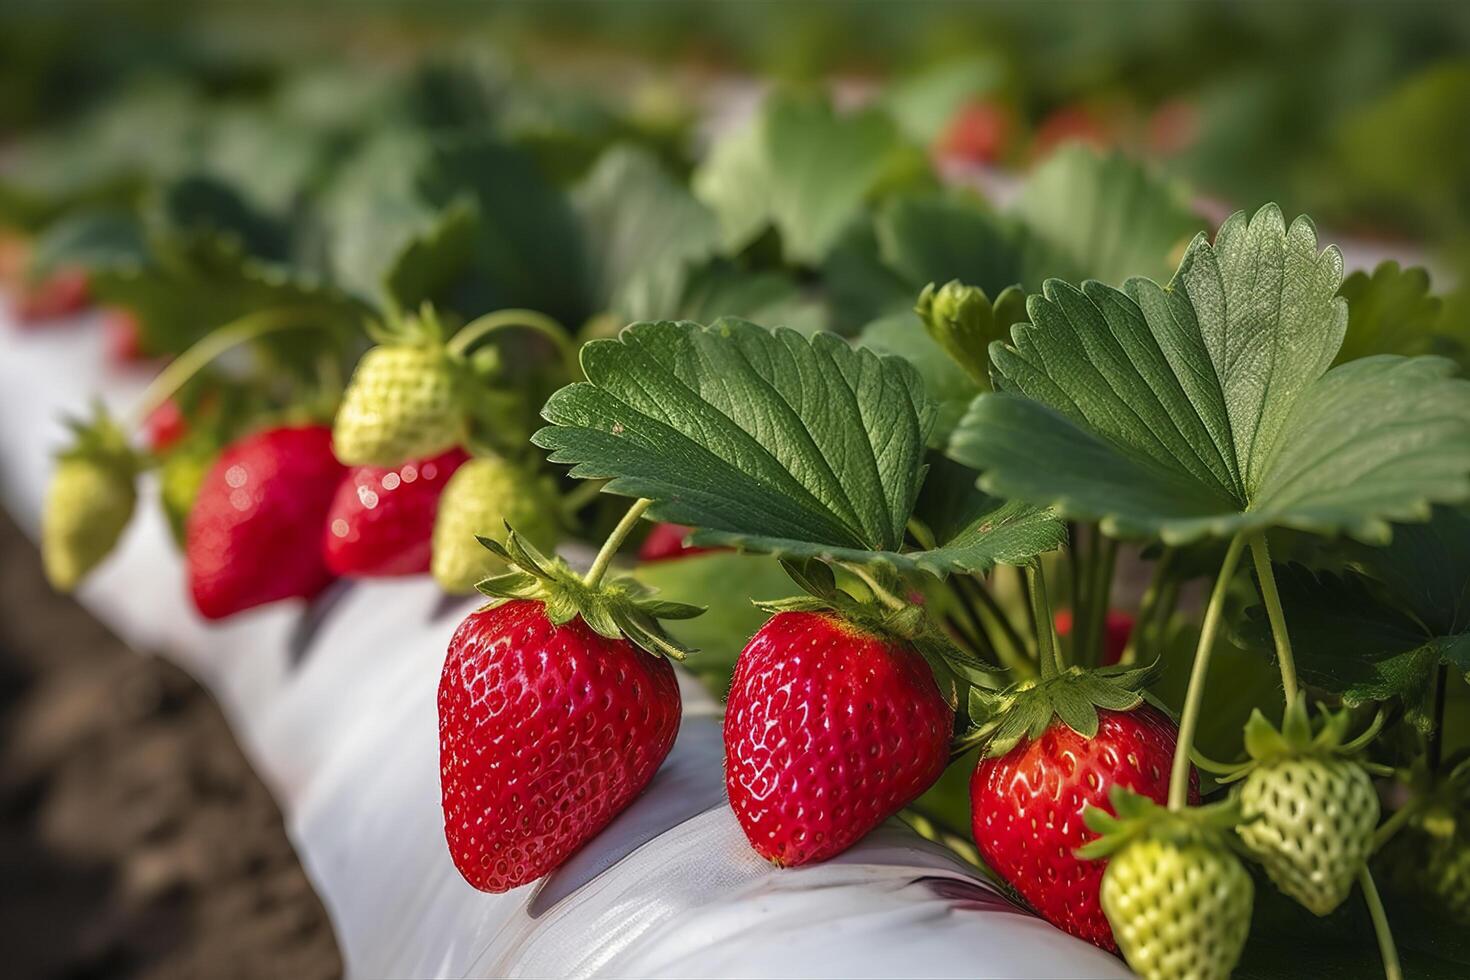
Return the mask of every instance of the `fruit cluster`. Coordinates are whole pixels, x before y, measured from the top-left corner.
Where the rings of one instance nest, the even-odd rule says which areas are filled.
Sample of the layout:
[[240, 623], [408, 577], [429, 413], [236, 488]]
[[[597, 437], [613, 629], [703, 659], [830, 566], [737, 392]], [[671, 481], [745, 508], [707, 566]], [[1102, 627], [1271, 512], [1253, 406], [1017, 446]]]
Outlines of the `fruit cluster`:
[[[1371, 868], [1395, 853], [1434, 856], [1426, 873], [1386, 876], [1393, 889], [1466, 915], [1465, 764], [1443, 745], [1447, 693], [1470, 665], [1470, 386], [1429, 349], [1442, 324], [1422, 317], [1423, 337], [1387, 328], [1379, 312], [1416, 282], [1396, 266], [1344, 281], [1341, 255], [1271, 205], [1192, 238], [1170, 279], [1033, 283], [1036, 256], [1065, 272], [1082, 261], [1046, 251], [1046, 190], [1068, 182], [1052, 172], [1013, 224], [928, 195], [894, 200], [884, 214], [881, 260], [914, 308], [885, 312], [854, 338], [725, 318], [721, 290], [691, 275], [678, 302], [658, 298], [662, 276], [711, 258], [707, 235], [658, 272], [604, 289], [608, 308], [689, 309], [700, 288], [710, 324], [648, 318], [611, 335], [596, 316], [576, 335], [542, 312], [509, 307], [466, 321], [433, 304], [273, 306], [209, 330], [158, 374], [139, 413], [144, 447], [105, 410], [79, 423], [53, 474], [42, 531], [47, 575], [69, 591], [115, 547], [136, 507], [141, 474], [156, 469], [199, 614], [216, 620], [284, 599], [312, 599], [335, 579], [430, 574], [447, 593], [486, 595], [450, 640], [438, 692], [444, 832], [456, 868], [477, 889], [505, 892], [553, 872], [637, 799], [674, 747], [682, 712], [675, 668], [704, 609], [754, 599], [765, 618], [723, 675], [725, 779], [730, 809], [757, 854], [783, 868], [827, 860], [905, 812], [987, 866], [1022, 901], [1063, 930], [1122, 956], [1147, 978], [1226, 977], [1275, 916], [1252, 912], [1279, 894], [1318, 918], [1333, 915], [1358, 888], [1390, 976], [1399, 957]], [[776, 179], [735, 254], [754, 261], [768, 227], [791, 265], [840, 264], [844, 224], [801, 217]], [[721, 562], [733, 552], [784, 570], [792, 596], [648, 585], [654, 566]], [[432, 229], [405, 247], [389, 278], [399, 284], [450, 267], [477, 212], [447, 194]], [[881, 121], [779, 102], [756, 134], [757, 151], [816, 130], [864, 144], [888, 138]], [[1091, 268], [1154, 272], [1190, 221], [1157, 199], [1147, 234], [1119, 217], [1115, 247]], [[611, 151], [576, 196], [597, 214], [666, 179], [645, 160]], [[920, 285], [976, 241], [1010, 249], [1021, 286]], [[1076, 150], [1062, 155], [1129, 200], [1151, 193], [1144, 173]], [[970, 774], [962, 818], [933, 802], [952, 763]], [[1148, 583], [1134, 614], [1115, 609], [1118, 571]], [[669, 232], [698, 231], [706, 214], [689, 196], [670, 212]], [[591, 260], [609, 278], [629, 259], [612, 233]], [[467, 146], [437, 142], [428, 175], [442, 179]], [[589, 567], [573, 567], [563, 542], [604, 539]], [[240, 346], [260, 360], [248, 385], [223, 363]], [[1200, 616], [1181, 593], [1212, 576]], [[636, 568], [619, 568], [624, 545], [644, 532]], [[800, 317], [791, 295], [770, 316]], [[1235, 660], [1210, 683], [1214, 655]], [[860, 196], [836, 210], [857, 221]]]

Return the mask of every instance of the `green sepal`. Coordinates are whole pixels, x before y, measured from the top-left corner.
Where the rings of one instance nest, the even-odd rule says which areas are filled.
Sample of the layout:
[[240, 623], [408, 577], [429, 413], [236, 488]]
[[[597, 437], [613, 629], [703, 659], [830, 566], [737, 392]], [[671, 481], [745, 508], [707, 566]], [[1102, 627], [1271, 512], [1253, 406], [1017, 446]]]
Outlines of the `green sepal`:
[[443, 346], [447, 339], [447, 332], [444, 324], [431, 303], [424, 302], [416, 313], [390, 312], [383, 320], [369, 319], [365, 324], [364, 329], [372, 340], [379, 345], [425, 347]]
[[1239, 849], [1233, 831], [1242, 821], [1241, 805], [1235, 797], [1212, 805], [1171, 810], [1120, 785], [1114, 785], [1110, 791], [1109, 800], [1113, 813], [1097, 806], [1088, 806], [1082, 815], [1085, 825], [1100, 836], [1074, 851], [1078, 857], [1091, 860], [1108, 857], [1134, 841], [1147, 838], [1170, 840], [1176, 843], [1204, 843], [1231, 849]]
[[1098, 710], [1132, 711], [1146, 701], [1143, 689], [1159, 671], [1158, 661], [1144, 666], [1120, 665], [1089, 671], [1075, 665], [1052, 677], [1019, 681], [995, 692], [972, 687], [968, 700], [972, 727], [960, 740], [964, 746], [983, 744], [986, 757], [1002, 756], [1024, 740], [1039, 738], [1056, 718], [1085, 738], [1095, 737], [1099, 726]]
[[814, 559], [789, 560], [781, 559], [782, 568], [806, 594], [773, 600], [757, 600], [754, 605], [765, 612], [829, 612], [864, 631], [911, 645], [928, 663], [951, 706], [958, 704], [958, 681], [965, 685], [997, 688], [1004, 685], [1004, 677], [992, 667], [954, 644], [933, 622], [921, 605], [907, 604], [898, 610], [882, 604], [875, 598], [857, 598], [840, 588], [833, 570], [824, 562]]
[[1334, 712], [1319, 703], [1320, 721], [1315, 727], [1308, 711], [1305, 694], [1300, 693], [1286, 707], [1279, 730], [1257, 707], [1243, 728], [1243, 744], [1250, 759], [1238, 764], [1211, 764], [1205, 767], [1218, 774], [1221, 784], [1238, 781], [1262, 764], [1281, 759], [1309, 756], [1353, 758], [1375, 738], [1382, 726], [1383, 716], [1380, 711], [1368, 728], [1351, 740], [1346, 737], [1351, 723], [1350, 711], [1345, 708]]
[[132, 448], [125, 432], [100, 399], [93, 401], [91, 418], [68, 418], [63, 421], [72, 436], [67, 445], [55, 454], [57, 460], [87, 460], [116, 469], [118, 475], [130, 481], [148, 466], [147, 457]]
[[667, 634], [659, 620], [692, 618], [704, 613], [705, 607], [656, 598], [655, 590], [628, 576], [612, 576], [591, 587], [562, 558], [544, 555], [507, 525], [507, 538], [504, 544], [486, 536], [476, 536], [481, 544], [512, 567], [511, 571], [477, 582], [477, 589], [491, 599], [482, 609], [492, 609], [511, 600], [530, 600], [542, 603], [549, 621], [560, 626], [580, 617], [594, 632], [609, 639], [626, 639], [650, 654], [682, 661], [693, 649], [683, 646]]

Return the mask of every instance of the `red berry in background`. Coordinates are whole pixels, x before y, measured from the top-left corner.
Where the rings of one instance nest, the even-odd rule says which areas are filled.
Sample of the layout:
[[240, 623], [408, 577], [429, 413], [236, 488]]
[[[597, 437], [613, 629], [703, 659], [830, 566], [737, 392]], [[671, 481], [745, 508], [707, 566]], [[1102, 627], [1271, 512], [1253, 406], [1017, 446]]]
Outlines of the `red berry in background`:
[[470, 457], [458, 447], [425, 460], [413, 461], [391, 468], [363, 466], [350, 469], [336, 491], [325, 521], [323, 550], [327, 566], [336, 576], [379, 577], [425, 574], [430, 570], [432, 535], [440, 496], [451, 475]]
[[839, 854], [928, 789], [945, 769], [955, 716], [922, 656], [906, 643], [880, 637], [826, 612], [785, 612], [774, 615], [742, 651], [735, 669], [725, 717], [726, 784], [731, 807], [755, 851], [780, 866], [803, 865]]
[[[1132, 615], [1121, 610], [1109, 609], [1105, 617], [1101, 666], [1111, 666], [1119, 662], [1131, 636], [1135, 621]], [[1071, 610], [1063, 609], [1054, 613], [1054, 626], [1059, 637], [1070, 636], [1074, 625]]]
[[694, 529], [684, 525], [668, 523], [657, 523], [651, 530], [640, 546], [638, 556], [640, 561], [656, 561], [691, 556], [725, 549], [689, 546], [683, 542]]
[[670, 662], [639, 649], [626, 640], [600, 637], [578, 617], [559, 627], [551, 623], [539, 601], [517, 600], [467, 616], [450, 642], [438, 692], [441, 774], [445, 835], [454, 864], [469, 884], [486, 892], [504, 892], [548, 874], [597, 834], [647, 786], [672, 746], [680, 725], [681, 699]]
[[1112, 145], [1114, 137], [1109, 127], [1092, 112], [1080, 106], [1072, 105], [1058, 108], [1047, 115], [1038, 126], [1033, 136], [1032, 147], [1032, 157], [1037, 158], [1045, 157], [1064, 143], [1077, 142], [1089, 145], [1097, 149], [1105, 149]]
[[107, 356], [113, 363], [121, 365], [132, 364], [146, 360], [147, 356], [143, 349], [140, 322], [132, 312], [122, 308], [108, 308], [102, 312], [102, 327]]
[[86, 271], [79, 269], [61, 269], [39, 282], [23, 286], [14, 301], [14, 315], [21, 324], [35, 324], [48, 320], [68, 316], [79, 312], [86, 308], [89, 302], [89, 286]]
[[249, 608], [287, 598], [312, 598], [330, 583], [333, 577], [322, 557], [321, 538], [327, 511], [346, 471], [331, 453], [331, 430], [323, 425], [266, 429], [227, 445], [205, 476], [187, 522], [185, 552], [190, 587], [197, 610], [208, 619], [220, 619]]
[[983, 100], [972, 100], [963, 104], [957, 111], [939, 140], [937, 149], [941, 157], [955, 161], [982, 165], [995, 163], [1002, 157], [1010, 141], [1012, 128], [1011, 117], [1004, 107], [994, 102]]
[[178, 443], [186, 433], [188, 426], [182, 410], [176, 400], [170, 398], [161, 403], [147, 415], [143, 423], [145, 444], [155, 453], [162, 453]]
[[[1097, 836], [1085, 827], [1082, 816], [1089, 804], [1113, 812], [1108, 799], [1111, 788], [1119, 784], [1164, 805], [1178, 730], [1164, 714], [1146, 705], [1124, 712], [1098, 709], [1099, 731], [1090, 740], [1055, 719], [1039, 738], [1023, 741], [1000, 757], [980, 759], [971, 781], [972, 831], [985, 863], [1007, 880], [1046, 919], [1069, 933], [1113, 952], [1118, 948], [1098, 899], [1106, 861], [1079, 859], [1073, 851]], [[1197, 773], [1191, 770], [1190, 802], [1199, 802]]]
[[1151, 154], [1162, 157], [1177, 155], [1192, 146], [1199, 136], [1200, 124], [1198, 109], [1188, 101], [1176, 99], [1164, 103], [1156, 108], [1148, 119], [1148, 145]]

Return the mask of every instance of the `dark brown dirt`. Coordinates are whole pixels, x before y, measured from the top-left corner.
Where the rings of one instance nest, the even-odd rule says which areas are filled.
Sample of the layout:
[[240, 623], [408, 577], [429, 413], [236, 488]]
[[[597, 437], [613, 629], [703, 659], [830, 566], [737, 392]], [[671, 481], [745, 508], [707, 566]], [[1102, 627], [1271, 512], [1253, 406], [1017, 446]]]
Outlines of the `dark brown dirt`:
[[160, 659], [133, 653], [70, 600], [54, 595], [44, 583], [33, 547], [0, 511], [0, 943], [7, 977], [287, 977], [306, 980], [339, 976], [343, 970], [329, 922], [288, 842], [280, 813], [236, 745], [215, 702], [188, 676]]

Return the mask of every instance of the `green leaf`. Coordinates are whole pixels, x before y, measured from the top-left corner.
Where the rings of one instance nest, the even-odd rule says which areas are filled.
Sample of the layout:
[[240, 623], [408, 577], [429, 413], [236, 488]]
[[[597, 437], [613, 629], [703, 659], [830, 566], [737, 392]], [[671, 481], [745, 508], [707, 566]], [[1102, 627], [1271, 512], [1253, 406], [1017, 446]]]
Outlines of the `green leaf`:
[[588, 382], [564, 387], [549, 400], [542, 414], [553, 425], [538, 432], [532, 442], [551, 451], [550, 461], [574, 464], [571, 476], [609, 479], [608, 492], [653, 499], [653, 518], [698, 527], [694, 542], [799, 558], [885, 564], [904, 570], [985, 572], [997, 562], [1020, 564], [1060, 543], [1065, 529], [1047, 510], [987, 498], [936, 550], [901, 553], [905, 528], [924, 474], [923, 449], [934, 411], [914, 370], [903, 360], [849, 347], [830, 333], [807, 339], [789, 330], [768, 331], [746, 321], [722, 320], [707, 328], [691, 323], [635, 323], [615, 341], [596, 341], [583, 348], [582, 364]]
[[965, 413], [970, 402], [981, 389], [962, 367], [930, 337], [916, 313], [908, 311], [892, 314], [868, 324], [859, 336], [858, 344], [882, 354], [901, 356], [912, 364], [922, 379], [930, 399], [936, 407], [935, 423], [928, 443], [934, 447], [943, 447]]
[[[673, 178], [649, 151], [629, 146], [615, 146], [603, 154], [573, 196], [586, 230], [592, 266], [593, 294], [597, 307], [620, 314], [625, 321], [666, 317], [678, 313], [677, 305], [692, 266], [710, 257], [719, 245], [719, 230], [713, 214]], [[722, 315], [738, 312], [726, 309]]]
[[1354, 272], [1343, 282], [1340, 292], [1348, 304], [1349, 315], [1346, 336], [1335, 361], [1340, 363], [1375, 354], [1395, 354], [1411, 356], [1425, 354], [1455, 355], [1461, 349], [1453, 327], [1460, 326], [1460, 334], [1470, 340], [1470, 326], [1451, 325], [1443, 319], [1443, 302], [1430, 293], [1429, 274], [1421, 267], [1401, 268], [1396, 262], [1387, 261], [1376, 267], [1371, 274], [1363, 271]]
[[1119, 284], [1132, 275], [1161, 279], [1167, 276], [1179, 251], [1204, 226], [1181, 187], [1163, 182], [1137, 162], [1118, 153], [1102, 154], [1082, 144], [1068, 144], [1047, 158], [1028, 178], [1010, 214], [1022, 224], [1023, 281], [1029, 285], [1051, 276], [1076, 280], [1088, 278]]
[[1452, 364], [1439, 358], [1372, 357], [1327, 370], [1341, 342], [1347, 310], [1336, 294], [1343, 266], [1335, 248], [1318, 253], [1313, 228], [1304, 217], [1287, 229], [1277, 208], [1268, 205], [1250, 221], [1237, 214], [1222, 227], [1213, 245], [1197, 237], [1169, 288], [1134, 278], [1123, 292], [1093, 281], [1078, 288], [1053, 280], [1027, 302], [1031, 323], [1014, 327], [1012, 344], [991, 347], [997, 393], [978, 396], [951, 441], [950, 455], [984, 473], [982, 484], [990, 493], [1056, 507], [1069, 517], [1102, 520], [1109, 534], [1159, 537], [1173, 544], [1278, 525], [1324, 534], [1342, 530], [1365, 541], [1385, 541], [1390, 520], [1424, 520], [1431, 504], [1470, 498], [1470, 383], [1451, 378]]
[[107, 269], [125, 270], [139, 268], [149, 260], [145, 231], [136, 216], [127, 212], [114, 210], [86, 210], [54, 222], [34, 240], [28, 272], [39, 279], [65, 267], [79, 267], [91, 271]]
[[787, 539], [856, 550], [896, 550], [922, 478], [922, 452], [933, 414], [918, 377], [906, 362], [851, 348], [829, 333], [807, 339], [789, 330], [770, 331], [744, 321], [722, 320], [707, 328], [691, 323], [640, 323], [626, 329], [616, 341], [595, 341], [583, 347], [582, 364], [588, 382], [565, 387], [550, 398], [542, 415], [554, 425], [538, 432], [532, 441], [552, 451], [551, 461], [576, 464], [572, 476], [611, 478], [609, 492], [654, 499], [655, 518], [735, 534]]
[[477, 213], [468, 261], [459, 275], [415, 275], [419, 281], [437, 278], [451, 281], [435, 302], [468, 318], [506, 306], [540, 310], [563, 322], [578, 323], [590, 313], [580, 228], [567, 197], [545, 179], [528, 153], [483, 135], [427, 137], [421, 133], [387, 130], [370, 142], [344, 167], [321, 204], [330, 264], [339, 282], [363, 300], [380, 304], [392, 299], [384, 292], [399, 260], [416, 240], [442, 234], [446, 210], [470, 209]]
[[866, 202], [881, 190], [928, 178], [928, 169], [921, 152], [906, 141], [893, 121], [880, 110], [872, 107], [845, 114], [837, 113], [826, 100], [783, 93], [768, 100], [751, 129], [737, 131], [714, 149], [694, 178], [695, 193], [719, 215], [727, 248], [737, 249], [753, 241], [769, 223], [779, 231], [787, 260], [800, 264], [819, 264], [852, 222], [859, 217]]
[[[973, 194], [961, 190], [897, 196], [884, 203], [875, 217], [875, 231], [883, 263], [909, 285], [911, 294], [930, 283], [942, 283], [955, 280], [980, 287], [991, 295], [997, 295], [1006, 287], [1020, 283], [1038, 284], [1019, 243], [1026, 233], [1010, 218], [998, 214]], [[1042, 274], [1054, 274], [1064, 270], [1043, 270]], [[1073, 268], [1066, 263], [1065, 272]]]
[[956, 280], [979, 286], [992, 296], [1014, 283], [1034, 291], [1049, 276], [1074, 281], [1092, 278], [1115, 285], [1136, 274], [1161, 279], [1167, 275], [1181, 249], [1203, 225], [1179, 189], [1158, 179], [1138, 163], [1118, 154], [1103, 155], [1077, 144], [1054, 153], [1029, 176], [1013, 208], [999, 214], [972, 195], [961, 192], [895, 197], [879, 210], [876, 229], [884, 262], [916, 290], [928, 283]]
[[[1353, 568], [1343, 573], [1315, 572], [1297, 565], [1276, 566], [1276, 575], [1299, 669], [1306, 682], [1341, 696], [1347, 705], [1398, 699], [1404, 703], [1409, 719], [1427, 731], [1435, 723], [1429, 705], [1434, 672], [1442, 663], [1463, 674], [1470, 672], [1470, 513], [1440, 506], [1429, 524], [1395, 526], [1392, 543], [1380, 549], [1349, 542], [1341, 549]], [[1254, 610], [1250, 628], [1257, 640], [1265, 640], [1269, 632], [1261, 609]]]

